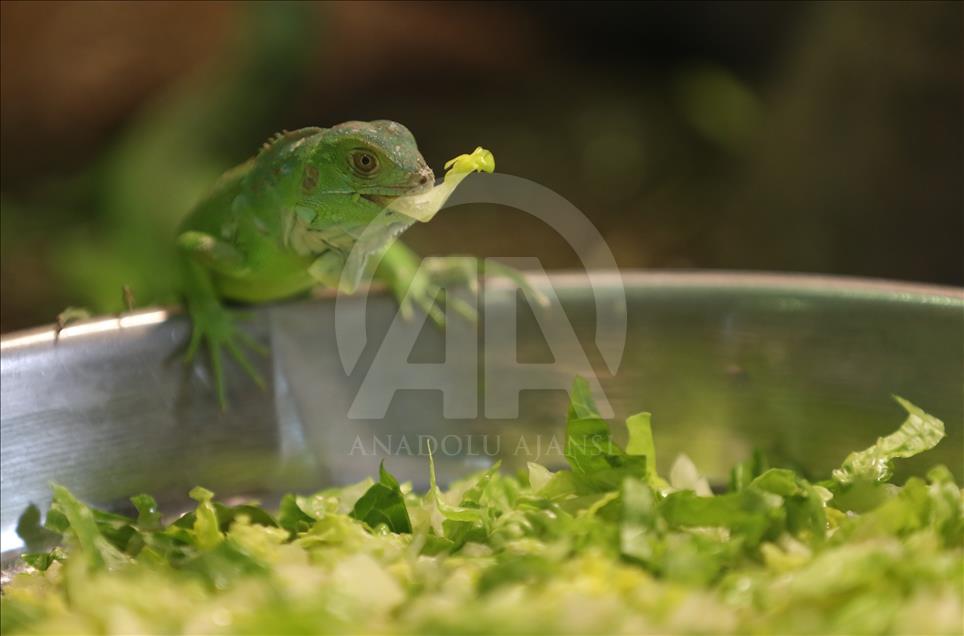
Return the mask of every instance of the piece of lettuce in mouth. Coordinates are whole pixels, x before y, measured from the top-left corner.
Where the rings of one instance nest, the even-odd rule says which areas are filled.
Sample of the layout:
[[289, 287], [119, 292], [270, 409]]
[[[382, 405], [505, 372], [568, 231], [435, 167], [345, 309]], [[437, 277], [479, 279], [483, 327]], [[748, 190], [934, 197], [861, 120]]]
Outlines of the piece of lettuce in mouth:
[[33, 551], [22, 557], [29, 567], [4, 587], [2, 601], [2, 633], [226, 633], [249, 634], [360, 633], [597, 633], [798, 633], [843, 634], [960, 633], [962, 609], [962, 494], [949, 470], [939, 466], [900, 485], [890, 483], [890, 460], [928, 450], [943, 436], [943, 423], [903, 400], [909, 419], [894, 433], [847, 457], [829, 480], [817, 484], [786, 468], [768, 467], [761, 455], [736, 466], [730, 490], [715, 495], [688, 458], [678, 458], [668, 480], [657, 474], [652, 420], [647, 413], [627, 418], [627, 446], [619, 446], [594, 405], [585, 381], [576, 379], [571, 393], [565, 453], [571, 469], [553, 472], [534, 462], [520, 475], [502, 474], [497, 464], [443, 489], [436, 482], [433, 457], [429, 459], [429, 492], [417, 495], [381, 465], [378, 479], [308, 495], [285, 495], [275, 512], [252, 504], [228, 506], [203, 487], [192, 490], [195, 510], [165, 524], [151, 496], [133, 496], [136, 517], [90, 509], [62, 486], [53, 486], [53, 502], [41, 527], [36, 508], [27, 513], [18, 528]]
[[388, 211], [398, 213], [420, 222], [428, 222], [435, 216], [466, 176], [476, 172], [493, 173], [495, 168], [495, 159], [491, 151], [478, 146], [472, 153], [459, 155], [445, 163], [446, 173], [441, 182], [425, 192], [396, 198], [388, 207]]

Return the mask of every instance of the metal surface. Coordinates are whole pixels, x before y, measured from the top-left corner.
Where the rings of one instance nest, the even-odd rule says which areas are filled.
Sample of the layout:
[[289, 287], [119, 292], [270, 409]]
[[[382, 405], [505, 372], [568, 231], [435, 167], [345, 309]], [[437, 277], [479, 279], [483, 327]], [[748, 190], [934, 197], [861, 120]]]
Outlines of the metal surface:
[[[335, 303], [331, 300], [305, 301], [256, 309], [250, 331], [272, 349], [259, 363], [271, 382], [262, 393], [232, 366], [228, 369], [231, 409], [219, 413], [203, 365], [187, 366], [178, 357], [190, 328], [184, 318], [154, 311], [69, 327], [57, 339], [49, 329], [11, 334], [2, 339], [2, 443], [0, 467], [2, 550], [8, 554], [19, 546], [15, 521], [30, 502], [46, 508], [49, 481], [61, 482], [92, 504], [122, 509], [128, 495], [147, 490], [169, 509], [186, 505], [186, 491], [200, 483], [222, 495], [251, 494], [268, 498], [280, 492], [354, 481], [374, 472], [382, 458], [402, 480], [426, 481], [426, 456], [419, 455], [418, 436], [460, 436], [462, 445], [439, 455], [440, 478], [448, 480], [500, 457], [511, 469], [533, 459], [558, 463], [550, 441], [563, 432], [566, 397], [562, 390], [524, 391], [518, 419], [443, 418], [440, 391], [401, 391], [393, 396], [385, 418], [352, 419], [347, 415], [397, 308], [389, 297], [373, 297], [351, 299], [341, 308], [367, 325], [368, 346], [350, 375], [343, 370], [334, 333]], [[692, 272], [688, 273], [623, 273], [629, 327], [621, 367], [614, 376], [606, 372], [595, 343], [595, 303], [583, 276], [569, 273], [550, 277], [560, 304], [547, 310], [516, 310], [516, 291], [495, 286], [487, 289], [486, 321], [507, 319], [518, 328], [518, 348], [483, 336], [480, 356], [451, 356], [455, 374], [480, 369], [479, 385], [513, 379], [512, 362], [557, 364], [527, 368], [546, 385], [566, 386], [574, 373], [588, 374], [577, 351], [547, 349], [570, 321], [618, 419], [638, 410], [652, 411], [662, 470], [683, 449], [713, 478], [724, 479], [726, 468], [756, 447], [817, 473], [838, 464], [848, 450], [865, 446], [900, 423], [903, 415], [889, 395], [900, 394], [946, 421], [948, 438], [927, 457], [902, 464], [905, 471], [941, 461], [961, 476], [964, 375], [964, 291], [880, 281], [812, 277]], [[411, 361], [431, 364], [445, 360], [443, 334], [428, 326], [419, 332]], [[607, 274], [601, 296], [620, 297], [620, 276]], [[399, 358], [397, 373], [412, 373]], [[477, 446], [488, 435], [489, 447]]]

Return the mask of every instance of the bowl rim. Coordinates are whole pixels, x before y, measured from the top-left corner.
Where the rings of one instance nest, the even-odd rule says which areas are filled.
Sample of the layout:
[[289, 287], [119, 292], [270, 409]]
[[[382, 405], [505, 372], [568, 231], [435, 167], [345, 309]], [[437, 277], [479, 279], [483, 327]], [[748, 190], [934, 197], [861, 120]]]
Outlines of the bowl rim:
[[[590, 275], [594, 283], [608, 289], [621, 285], [626, 288], [745, 290], [758, 290], [806, 293], [855, 298], [866, 298], [902, 302], [964, 306], [964, 287], [878, 278], [795, 272], [782, 272], [711, 269], [647, 270], [636, 269], [589, 271], [568, 269], [545, 272], [554, 287], [569, 289], [585, 287]], [[77, 322], [58, 330], [56, 323], [0, 334], [0, 350], [4, 351], [34, 344], [52, 343], [60, 339], [161, 323], [184, 313], [178, 306], [154, 306], [111, 316], [96, 316]], [[299, 302], [328, 301], [336, 297], [337, 290], [319, 289], [311, 293], [308, 299]], [[355, 293], [383, 295], [389, 293], [384, 285], [372, 285]], [[502, 279], [486, 280], [486, 286], [495, 289], [508, 288], [513, 284]], [[266, 303], [259, 306], [270, 306], [277, 303]]]

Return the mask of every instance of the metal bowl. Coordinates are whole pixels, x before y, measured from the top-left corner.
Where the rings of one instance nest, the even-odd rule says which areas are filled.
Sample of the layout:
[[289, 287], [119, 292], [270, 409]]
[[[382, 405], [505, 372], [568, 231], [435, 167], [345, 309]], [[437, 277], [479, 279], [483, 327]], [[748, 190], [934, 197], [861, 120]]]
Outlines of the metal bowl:
[[[549, 277], [559, 303], [548, 309], [516, 311], [516, 290], [495, 286], [486, 289], [485, 323], [498, 318], [516, 324], [519, 345], [508, 350], [480, 337], [482, 356], [450, 359], [455, 375], [481, 367], [479, 385], [512, 378], [517, 357], [540, 384], [557, 390], [523, 391], [518, 418], [443, 417], [441, 391], [399, 391], [382, 418], [353, 419], [348, 414], [397, 309], [392, 299], [380, 293], [341, 302], [342, 316], [366, 325], [369, 343], [352, 373], [345, 373], [334, 336], [335, 302], [331, 297], [256, 308], [249, 332], [271, 348], [259, 365], [269, 382], [264, 392], [229, 364], [230, 409], [219, 411], [203, 364], [185, 365], [179, 356], [190, 327], [184, 318], [158, 309], [68, 327], [58, 336], [50, 329], [10, 334], [2, 338], [2, 438], [0, 529], [5, 560], [22, 545], [14, 530], [19, 516], [30, 503], [46, 508], [51, 480], [66, 485], [84, 501], [123, 510], [129, 495], [150, 491], [168, 511], [187, 506], [186, 491], [200, 483], [224, 496], [251, 495], [268, 500], [280, 493], [354, 481], [373, 473], [381, 459], [403, 480], [425, 483], [428, 461], [417, 440], [453, 436], [464, 440], [438, 453], [440, 479], [447, 480], [499, 458], [509, 470], [536, 459], [555, 465], [561, 459], [550, 443], [564, 432], [567, 386], [574, 374], [596, 372], [617, 420], [642, 409], [652, 412], [661, 470], [684, 450], [712, 480], [725, 481], [727, 468], [759, 447], [773, 458], [818, 475], [838, 464], [849, 450], [864, 447], [900, 424], [904, 414], [889, 396], [899, 394], [946, 421], [948, 438], [927, 456], [900, 464], [904, 474], [940, 461], [962, 475], [964, 290], [901, 283], [809, 276], [698, 272], [598, 274], [595, 298], [583, 274], [556, 274]], [[616, 313], [625, 288], [627, 333], [621, 364], [615, 375], [608, 372], [595, 343], [597, 306]], [[443, 362], [445, 334], [411, 322], [414, 362]], [[585, 353], [548, 347], [570, 323]], [[398, 358], [398, 373], [421, 373]], [[477, 446], [488, 435], [489, 447]]]

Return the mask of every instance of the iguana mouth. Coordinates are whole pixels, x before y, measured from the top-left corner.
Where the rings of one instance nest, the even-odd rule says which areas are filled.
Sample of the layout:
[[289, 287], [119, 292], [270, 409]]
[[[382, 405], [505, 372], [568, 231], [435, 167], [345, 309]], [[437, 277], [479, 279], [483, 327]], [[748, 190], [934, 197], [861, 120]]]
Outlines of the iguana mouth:
[[388, 207], [394, 201], [398, 198], [422, 194], [431, 190], [437, 184], [434, 179], [430, 179], [426, 177], [423, 183], [421, 180], [417, 185], [408, 188], [391, 194], [382, 194], [362, 193], [361, 197], [375, 204], [383, 209]]
[[361, 197], [381, 208], [386, 209], [396, 200], [400, 198], [425, 194], [433, 189], [441, 180], [437, 182], [432, 170], [422, 162], [422, 167], [416, 172], [411, 172], [405, 182], [383, 187], [381, 193], [360, 193]]
[[402, 195], [363, 194], [360, 196], [383, 209], [387, 208], [395, 199]]

